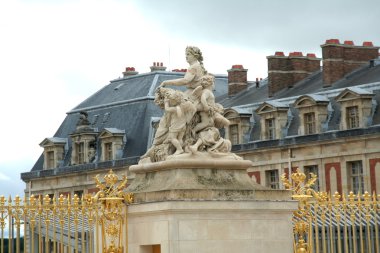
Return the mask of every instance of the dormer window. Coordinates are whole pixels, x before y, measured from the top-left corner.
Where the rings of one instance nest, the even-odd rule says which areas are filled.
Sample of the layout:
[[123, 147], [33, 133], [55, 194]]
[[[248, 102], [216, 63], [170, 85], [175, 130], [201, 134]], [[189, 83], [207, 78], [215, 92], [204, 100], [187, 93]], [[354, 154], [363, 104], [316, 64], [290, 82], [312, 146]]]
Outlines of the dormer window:
[[327, 129], [323, 129], [323, 125], [326, 125], [328, 117], [328, 107], [330, 100], [326, 96], [311, 94], [313, 95], [304, 95], [299, 97], [294, 103], [294, 107], [299, 110], [300, 122], [298, 132], [301, 135], [305, 135], [321, 133]]
[[256, 113], [260, 116], [261, 136], [261, 140], [270, 140], [283, 138], [286, 132], [286, 128], [288, 124], [288, 114], [289, 106], [286, 105], [280, 102], [274, 101], [267, 101], [260, 106], [256, 109]]
[[122, 153], [125, 142], [125, 131], [123, 130], [118, 129], [114, 128], [106, 128], [100, 133], [99, 137], [101, 142], [101, 160], [104, 161], [108, 161], [112, 160], [119, 159], [122, 157]]
[[70, 135], [73, 145], [72, 144], [71, 163], [72, 165], [79, 164], [83, 164], [92, 162], [95, 158], [96, 148], [96, 143], [98, 132], [94, 128], [90, 127], [90, 124], [88, 120], [88, 114], [85, 112], [80, 112], [79, 119], [77, 123], [76, 131]]
[[52, 138], [48, 138], [44, 139], [45, 140], [40, 143], [40, 146], [44, 148], [44, 169], [51, 169], [56, 168], [63, 164], [63, 161], [65, 153], [65, 147], [67, 143], [67, 139], [65, 138], [53, 137]]
[[374, 109], [372, 104], [373, 92], [369, 91], [356, 87], [351, 87], [344, 90], [336, 97], [336, 101], [340, 104], [341, 108], [341, 116], [340, 129], [344, 130], [356, 128], [368, 127], [370, 122], [372, 121], [372, 113]]
[[252, 116], [252, 112], [245, 109], [235, 108], [230, 108], [226, 110], [225, 109], [224, 117], [230, 121], [230, 125], [229, 126], [224, 128], [225, 130], [226, 136], [224, 136], [232, 142], [230, 143], [234, 145], [242, 143], [249, 141], [246, 138], [250, 128], [251, 127], [250, 118]]
[[346, 118], [347, 125], [347, 129], [359, 128], [359, 115], [358, 106], [350, 106], [352, 107], [347, 107], [346, 110], [347, 120]]

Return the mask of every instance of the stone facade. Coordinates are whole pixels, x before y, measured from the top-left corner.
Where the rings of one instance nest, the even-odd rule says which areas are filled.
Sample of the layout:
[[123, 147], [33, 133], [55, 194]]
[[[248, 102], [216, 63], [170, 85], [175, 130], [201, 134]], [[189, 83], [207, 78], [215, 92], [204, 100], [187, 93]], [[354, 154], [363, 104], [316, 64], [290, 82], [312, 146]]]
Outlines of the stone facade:
[[[77, 168], [70, 168], [71, 171], [66, 168], [66, 173], [61, 167], [61, 170], [54, 169], [48, 170], [46, 174], [40, 173], [42, 175], [26, 185], [25, 194], [28, 196], [33, 195], [42, 197], [48, 195], [52, 197], [54, 195], [57, 197], [61, 195], [68, 196], [68, 195], [73, 196], [76, 194], [80, 197], [84, 194], [95, 194], [98, 190], [94, 181], [94, 177], [99, 174], [104, 174], [106, 170], [100, 166], [98, 168], [86, 169], [85, 166], [77, 166]], [[129, 175], [128, 169], [128, 165], [125, 166], [113, 167], [114, 172], [121, 177], [123, 175]], [[110, 168], [112, 163], [108, 163], [106, 168]], [[129, 177], [133, 180], [133, 177]]]
[[308, 142], [291, 145], [277, 146], [258, 148], [254, 150], [242, 151], [237, 152], [244, 158], [251, 160], [253, 164], [249, 171], [251, 176], [254, 176], [256, 181], [260, 180], [261, 185], [267, 185], [268, 175], [267, 171], [276, 170], [281, 174], [287, 172], [290, 164], [293, 170], [298, 167], [302, 172], [308, 172], [311, 167], [316, 168], [314, 173], [318, 173], [317, 190], [326, 191], [333, 193], [336, 191], [346, 194], [353, 190], [354, 192], [350, 164], [359, 161], [363, 170], [362, 174], [364, 185], [362, 191], [374, 192], [372, 191], [380, 192], [380, 185], [378, 180], [380, 175], [380, 148], [378, 144], [380, 141], [380, 135], [376, 134], [371, 136], [365, 136], [357, 137], [353, 136], [342, 138], [327, 138], [323, 140], [315, 142]]

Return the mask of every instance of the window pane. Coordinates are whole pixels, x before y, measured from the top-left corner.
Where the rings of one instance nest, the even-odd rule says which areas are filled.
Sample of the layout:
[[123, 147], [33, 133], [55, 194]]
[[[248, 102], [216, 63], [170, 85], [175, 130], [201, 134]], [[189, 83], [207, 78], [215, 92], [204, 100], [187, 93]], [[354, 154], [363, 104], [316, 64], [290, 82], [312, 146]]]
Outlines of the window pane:
[[317, 179], [312, 187], [315, 191], [319, 191], [319, 175], [318, 166], [316, 165], [312, 165], [310, 166], [306, 166], [304, 167], [304, 171], [306, 176], [306, 180], [309, 180], [311, 177], [310, 173], [312, 173], [317, 176]]
[[346, 108], [347, 120], [347, 128], [352, 129], [350, 128], [355, 128], [359, 127], [359, 118], [358, 107], [356, 106], [352, 106], [354, 107], [348, 107]]
[[76, 143], [77, 154], [78, 162], [77, 160], [78, 164], [83, 164], [84, 162], [84, 143], [82, 142], [77, 144]]
[[266, 138], [269, 139], [274, 139], [276, 138], [275, 131], [276, 130], [275, 127], [275, 119], [273, 118], [269, 118], [271, 119], [266, 119]]
[[268, 170], [270, 171], [266, 171], [267, 185], [269, 187], [273, 189], [279, 189], [279, 181], [278, 170]]
[[364, 193], [364, 181], [363, 172], [362, 161], [352, 161], [354, 162], [349, 162], [347, 167], [349, 170], [351, 185], [351, 190], [352, 190], [354, 194], [360, 193]]
[[50, 151], [48, 152], [47, 153], [47, 168], [54, 168], [54, 151]]
[[306, 134], [312, 134], [316, 133], [315, 126], [315, 115], [312, 111], [312, 113], [308, 113], [304, 114], [305, 133]]
[[105, 160], [111, 160], [113, 159], [112, 144], [113, 143], [105, 143]]

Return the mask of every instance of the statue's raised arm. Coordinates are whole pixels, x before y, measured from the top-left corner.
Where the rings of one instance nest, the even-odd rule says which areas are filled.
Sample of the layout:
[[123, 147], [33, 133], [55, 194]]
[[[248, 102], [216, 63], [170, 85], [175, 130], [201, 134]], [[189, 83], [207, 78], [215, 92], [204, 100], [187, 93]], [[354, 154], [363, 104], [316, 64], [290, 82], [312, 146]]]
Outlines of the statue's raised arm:
[[182, 78], [164, 81], [159, 85], [163, 87], [170, 85], [177, 86], [187, 86], [187, 88], [191, 91], [197, 87], [200, 86], [200, 81], [201, 77], [208, 73], [207, 72], [204, 67], [203, 64], [203, 58], [202, 53], [198, 47], [190, 47], [190, 46], [186, 48], [186, 60], [189, 64], [190, 65], [184, 77]]

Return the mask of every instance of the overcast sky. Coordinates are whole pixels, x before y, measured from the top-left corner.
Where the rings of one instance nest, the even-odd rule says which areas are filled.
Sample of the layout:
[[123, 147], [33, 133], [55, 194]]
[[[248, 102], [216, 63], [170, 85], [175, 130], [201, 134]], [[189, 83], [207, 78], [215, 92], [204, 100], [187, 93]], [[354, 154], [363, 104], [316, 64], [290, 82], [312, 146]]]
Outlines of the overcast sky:
[[266, 57], [276, 51], [314, 53], [321, 57], [320, 45], [327, 39], [353, 40], [356, 45], [371, 40], [375, 45], [380, 46], [379, 22], [380, 18], [380, 0], [343, 1], [325, 0], [314, 1], [300, 0], [232, 0], [195, 0], [189, 1], [149, 0], [85, 0], [81, 1], [67, 0], [0, 0], [0, 131], [2, 135], [0, 149], [0, 194], [22, 194], [24, 186], [20, 178], [20, 172], [28, 172], [43, 151], [39, 144], [44, 138], [53, 136], [69, 110], [114, 79], [120, 77], [126, 66], [134, 67], [141, 73], [148, 72], [152, 62], [162, 62], [170, 69], [187, 67], [183, 51], [187, 45], [196, 45], [203, 51], [205, 67], [213, 74], [224, 74], [234, 64], [241, 64], [248, 69], [248, 77], [252, 80], [256, 77], [265, 77], [267, 72]]

